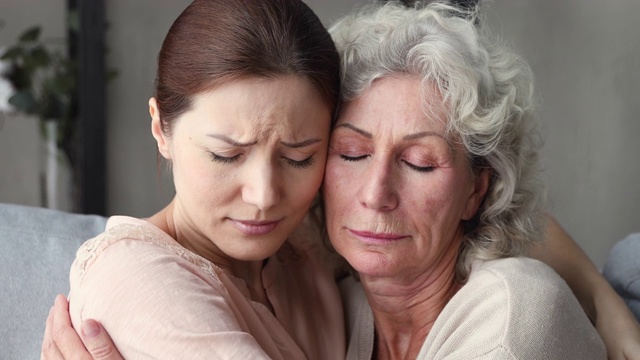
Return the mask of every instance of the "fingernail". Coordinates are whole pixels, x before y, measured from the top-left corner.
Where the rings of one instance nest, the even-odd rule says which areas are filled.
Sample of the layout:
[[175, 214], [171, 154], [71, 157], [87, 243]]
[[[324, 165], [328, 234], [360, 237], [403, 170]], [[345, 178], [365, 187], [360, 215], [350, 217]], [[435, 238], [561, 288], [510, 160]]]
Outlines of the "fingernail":
[[91, 321], [85, 321], [82, 326], [82, 331], [84, 335], [88, 338], [96, 337], [99, 333], [99, 327], [95, 322]]

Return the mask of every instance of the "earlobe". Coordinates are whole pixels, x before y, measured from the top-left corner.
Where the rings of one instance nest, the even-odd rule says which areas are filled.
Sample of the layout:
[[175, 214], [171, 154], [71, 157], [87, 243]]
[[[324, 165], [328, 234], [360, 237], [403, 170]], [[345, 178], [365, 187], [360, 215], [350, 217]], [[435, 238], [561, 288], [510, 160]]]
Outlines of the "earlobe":
[[487, 193], [490, 181], [491, 173], [491, 169], [482, 169], [479, 174], [475, 175], [474, 180], [474, 189], [469, 198], [467, 202], [467, 207], [465, 210], [463, 220], [469, 220], [475, 216]]
[[158, 150], [162, 156], [168, 160], [172, 159], [169, 149], [169, 142], [167, 137], [164, 133], [162, 128], [162, 124], [160, 118], [160, 113], [158, 108], [156, 99], [152, 97], [149, 101], [149, 113], [151, 117], [151, 128], [152, 134], [156, 141], [157, 142]]

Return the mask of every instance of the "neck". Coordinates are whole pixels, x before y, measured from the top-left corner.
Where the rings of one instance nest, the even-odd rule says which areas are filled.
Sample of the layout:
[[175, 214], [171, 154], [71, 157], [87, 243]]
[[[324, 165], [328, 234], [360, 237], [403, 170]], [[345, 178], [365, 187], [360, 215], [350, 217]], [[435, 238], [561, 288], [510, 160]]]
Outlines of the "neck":
[[174, 200], [169, 205], [151, 217], [146, 220], [165, 232], [185, 248], [196, 254], [210, 261], [217, 266], [223, 269], [226, 273], [244, 281], [249, 291], [251, 299], [262, 303], [270, 307], [262, 283], [262, 269], [265, 261], [243, 261], [231, 258], [222, 252], [215, 244], [213, 240], [206, 237], [191, 221], [181, 209], [179, 204]]
[[360, 277], [374, 316], [376, 341], [374, 350], [376, 359], [397, 359], [416, 358], [426, 338], [440, 313], [460, 287], [455, 280], [458, 246], [452, 246], [452, 250], [448, 252], [429, 270], [416, 275], [389, 277]]

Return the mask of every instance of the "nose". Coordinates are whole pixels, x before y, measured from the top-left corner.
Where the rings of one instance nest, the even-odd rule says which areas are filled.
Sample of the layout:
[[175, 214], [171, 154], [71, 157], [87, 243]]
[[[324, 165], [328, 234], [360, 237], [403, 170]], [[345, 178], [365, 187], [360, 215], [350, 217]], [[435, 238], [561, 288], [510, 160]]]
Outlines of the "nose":
[[372, 161], [367, 164], [369, 168], [365, 172], [362, 178], [363, 184], [360, 190], [360, 200], [362, 205], [368, 208], [379, 211], [390, 211], [396, 209], [399, 203], [399, 198], [397, 188], [398, 184], [394, 180], [394, 176], [391, 162], [383, 158], [379, 158]]
[[279, 177], [276, 171], [271, 164], [262, 164], [262, 166], [255, 166], [249, 171], [245, 172], [244, 185], [242, 191], [242, 197], [244, 202], [254, 205], [262, 211], [267, 210], [277, 205], [280, 200], [280, 190]]

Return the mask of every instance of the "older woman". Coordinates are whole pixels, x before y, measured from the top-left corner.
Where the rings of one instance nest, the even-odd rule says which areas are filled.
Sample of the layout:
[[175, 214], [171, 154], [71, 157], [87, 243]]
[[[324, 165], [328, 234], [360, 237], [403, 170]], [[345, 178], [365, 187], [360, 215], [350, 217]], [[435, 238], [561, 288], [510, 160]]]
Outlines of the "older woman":
[[344, 103], [332, 134], [324, 184], [328, 236], [333, 246], [358, 273], [362, 288], [347, 287], [351, 332], [348, 359], [442, 359], [446, 358], [581, 359], [606, 359], [604, 344], [564, 282], [551, 269], [537, 261], [520, 257], [541, 235], [542, 185], [538, 178], [537, 143], [533, 115], [531, 74], [524, 61], [489, 39], [477, 25], [476, 15], [440, 3], [411, 9], [395, 5], [369, 7], [337, 23], [330, 31], [342, 56], [343, 79], [341, 92]]
[[[540, 234], [540, 186], [536, 173], [536, 149], [532, 129], [530, 81], [528, 67], [504, 49], [487, 43], [474, 26], [475, 16], [443, 5], [412, 9], [392, 5], [370, 8], [338, 23], [332, 31], [343, 57], [343, 107], [331, 138], [324, 188], [328, 230], [333, 246], [360, 272], [361, 286], [349, 278], [342, 282], [350, 328], [350, 358], [416, 357], [437, 358], [450, 355], [465, 358], [482, 356], [563, 357], [604, 357], [602, 343], [565, 284], [541, 263], [520, 258]], [[45, 337], [45, 353], [55, 357], [52, 330], [62, 355], [84, 351], [79, 339], [64, 319], [65, 300], [59, 296], [54, 313], [61, 322], [50, 316]], [[116, 358], [115, 348], [92, 321], [83, 338], [98, 358]]]

